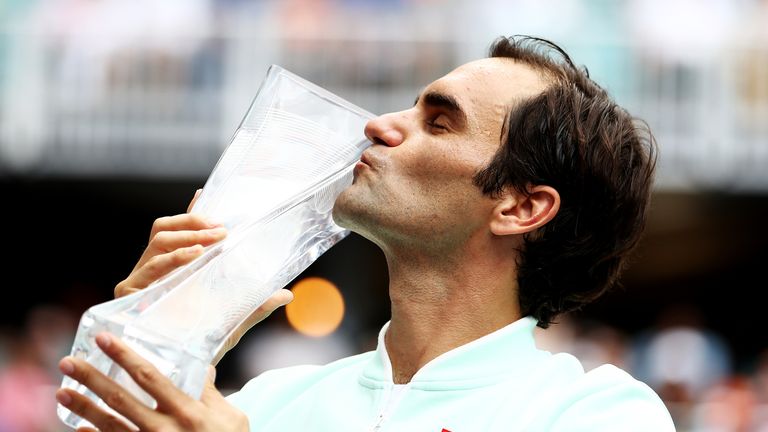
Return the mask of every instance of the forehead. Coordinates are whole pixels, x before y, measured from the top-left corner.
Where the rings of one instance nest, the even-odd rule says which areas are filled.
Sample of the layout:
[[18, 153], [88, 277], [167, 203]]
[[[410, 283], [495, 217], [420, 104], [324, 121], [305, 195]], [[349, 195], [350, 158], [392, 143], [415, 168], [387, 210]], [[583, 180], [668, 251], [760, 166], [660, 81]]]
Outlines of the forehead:
[[541, 73], [527, 65], [508, 58], [487, 58], [464, 64], [428, 86], [426, 90], [449, 94], [455, 98], [466, 112], [471, 128], [487, 129], [491, 128], [500, 130], [502, 121], [509, 110], [516, 102], [540, 93], [546, 88], [547, 83]]

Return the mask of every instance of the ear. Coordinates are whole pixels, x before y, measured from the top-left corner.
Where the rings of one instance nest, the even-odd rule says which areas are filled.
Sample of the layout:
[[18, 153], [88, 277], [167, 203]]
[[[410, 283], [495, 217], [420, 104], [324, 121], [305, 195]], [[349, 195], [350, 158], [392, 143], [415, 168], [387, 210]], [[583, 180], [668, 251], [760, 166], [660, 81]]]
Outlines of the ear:
[[512, 190], [505, 192], [493, 211], [490, 227], [491, 232], [496, 235], [518, 235], [533, 231], [551, 221], [560, 209], [560, 197], [558, 192], [550, 186], [539, 185], [531, 187], [527, 196]]

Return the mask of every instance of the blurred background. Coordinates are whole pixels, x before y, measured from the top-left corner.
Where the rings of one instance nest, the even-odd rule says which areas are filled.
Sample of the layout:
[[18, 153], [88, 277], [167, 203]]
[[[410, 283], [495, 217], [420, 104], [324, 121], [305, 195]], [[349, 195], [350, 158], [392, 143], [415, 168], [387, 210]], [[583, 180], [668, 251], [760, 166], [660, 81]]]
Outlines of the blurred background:
[[[56, 361], [69, 352], [79, 317], [89, 306], [112, 299], [114, 285], [128, 275], [144, 247], [154, 218], [183, 212], [194, 193], [203, 184], [238, 125], [270, 64], [280, 65], [373, 112], [382, 113], [410, 106], [419, 89], [463, 62], [483, 57], [495, 36], [524, 33], [548, 38], [560, 44], [631, 112], [649, 122], [661, 147], [660, 168], [649, 227], [619, 290], [536, 336], [544, 349], [576, 353], [588, 369], [606, 361], [621, 366], [653, 387], [665, 400], [680, 431], [768, 431], [768, 338], [764, 321], [768, 296], [764, 273], [768, 252], [768, 0], [260, 0], [0, 0], [0, 185], [5, 305], [0, 316], [0, 432], [66, 430], [55, 417], [54, 390], [61, 384]], [[388, 319], [387, 276], [382, 254], [368, 242], [353, 234], [326, 254], [296, 280], [297, 301], [326, 305], [327, 315], [307, 315], [304, 307], [278, 311], [250, 332], [219, 366], [217, 382], [226, 394], [239, 388], [247, 379], [267, 369], [301, 363], [321, 363], [373, 348], [379, 327]]]

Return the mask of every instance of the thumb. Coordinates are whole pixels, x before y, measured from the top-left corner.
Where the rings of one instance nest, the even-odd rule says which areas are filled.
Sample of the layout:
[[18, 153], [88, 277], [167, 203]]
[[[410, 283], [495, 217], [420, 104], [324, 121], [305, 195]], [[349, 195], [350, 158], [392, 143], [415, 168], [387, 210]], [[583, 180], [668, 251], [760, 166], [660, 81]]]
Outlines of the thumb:
[[213, 365], [209, 365], [207, 369], [207, 379], [206, 383], [210, 384], [210, 385], [215, 387], [214, 382], [215, 384], [216, 373], [216, 369]]
[[223, 395], [219, 392], [215, 385], [216, 370], [214, 366], [209, 365], [207, 370], [207, 374], [200, 400], [205, 404], [209, 406], [211, 402], [217, 401], [223, 399]]
[[222, 347], [213, 359], [212, 364], [218, 364], [222, 357], [237, 344], [245, 333], [252, 327], [266, 318], [276, 309], [289, 303], [293, 300], [294, 296], [290, 290], [284, 289], [280, 289], [272, 295], [260, 306], [256, 309], [237, 327], [233, 333], [229, 335]]
[[187, 213], [190, 213], [196, 202], [200, 196], [202, 189], [197, 189], [194, 195], [194, 196], [189, 204], [187, 209]]

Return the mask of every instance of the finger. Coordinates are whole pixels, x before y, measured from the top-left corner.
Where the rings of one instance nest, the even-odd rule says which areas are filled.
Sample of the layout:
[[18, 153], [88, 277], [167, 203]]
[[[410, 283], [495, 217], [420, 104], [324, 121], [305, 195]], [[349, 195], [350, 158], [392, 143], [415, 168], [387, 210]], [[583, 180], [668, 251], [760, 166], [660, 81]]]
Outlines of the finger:
[[204, 249], [202, 245], [195, 245], [190, 247], [178, 249], [170, 253], [155, 256], [146, 263], [132, 273], [128, 278], [117, 284], [114, 291], [115, 297], [121, 297], [135, 292], [145, 288], [154, 282], [177, 268], [187, 264], [202, 255]]
[[189, 213], [190, 213], [194, 205], [197, 201], [202, 191], [202, 189], [197, 189], [194, 195], [194, 196], [189, 204], [187, 209], [186, 212]]
[[158, 233], [164, 231], [195, 230], [214, 228], [221, 225], [211, 222], [204, 217], [198, 214], [192, 213], [185, 213], [177, 215], [162, 217], [155, 220], [151, 229], [149, 238], [150, 240]]
[[145, 254], [155, 254], [158, 252], [163, 253], [170, 252], [182, 247], [186, 247], [198, 244], [206, 246], [216, 243], [226, 237], [227, 231], [224, 227], [210, 228], [212, 229], [194, 230], [168, 231], [162, 231], [155, 235], [147, 247]]
[[222, 348], [213, 359], [212, 364], [216, 365], [227, 352], [237, 345], [244, 334], [252, 327], [256, 324], [267, 318], [274, 310], [291, 302], [294, 297], [292, 291], [285, 289], [281, 289], [272, 295], [260, 306], [249, 315], [227, 339]]
[[[74, 379], [87, 387], [100, 397], [104, 403], [142, 428], [149, 426], [148, 421], [152, 420], [157, 414], [114, 381], [96, 369], [84, 360], [66, 356], [59, 364], [60, 370], [66, 375]], [[62, 405], [89, 421], [102, 430], [128, 430], [124, 423], [112, 414], [99, 407], [90, 399], [70, 389], [61, 389], [57, 394], [57, 398]]]
[[107, 333], [101, 333], [95, 338], [100, 349], [125, 370], [141, 388], [154, 398], [158, 405], [158, 411], [183, 411], [185, 405], [189, 406], [196, 401], [184, 393], [167, 377], [158, 371], [155, 366], [140, 356], [119, 339]]
[[215, 386], [215, 382], [216, 370], [214, 366], [210, 365], [209, 364], [208, 368], [205, 385], [204, 385], [200, 400], [204, 404], [209, 407], [214, 405], [225, 399], [223, 397]]
[[165, 253], [172, 252], [180, 248], [193, 246], [198, 244], [204, 246], [208, 246], [220, 241], [226, 237], [228, 231], [223, 227], [194, 231], [190, 230], [176, 231], [163, 231], [158, 233], [151, 239], [149, 244], [135, 266], [134, 271], [138, 269], [154, 257]]
[[[256, 319], [259, 313], [263, 315], [262, 319], [265, 318], [278, 308], [284, 306], [292, 301], [294, 297], [292, 291], [285, 289], [281, 289], [273, 294], [261, 305], [260, 305], [252, 315]], [[252, 324], [255, 324], [257, 321]]]
[[[125, 423], [114, 415], [105, 411], [96, 405], [92, 400], [77, 392], [70, 389], [59, 389], [56, 393], [56, 398], [60, 404], [68, 409], [77, 415], [90, 422], [103, 432], [110, 431], [132, 431]], [[93, 431], [96, 429], [90, 428], [82, 427], [77, 429], [78, 432], [85, 431]]]
[[238, 330], [233, 334], [237, 335], [237, 342], [245, 332], [256, 324], [269, 316], [276, 309], [289, 303], [293, 300], [293, 293], [289, 290], [285, 289], [281, 289], [269, 297], [266, 301], [250, 314], [238, 328]]

